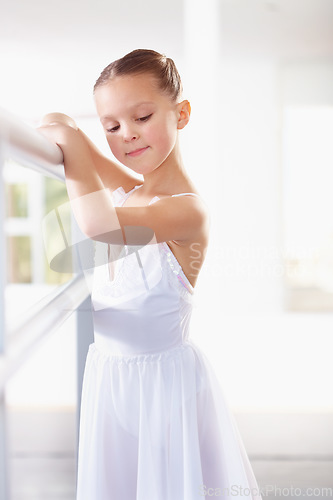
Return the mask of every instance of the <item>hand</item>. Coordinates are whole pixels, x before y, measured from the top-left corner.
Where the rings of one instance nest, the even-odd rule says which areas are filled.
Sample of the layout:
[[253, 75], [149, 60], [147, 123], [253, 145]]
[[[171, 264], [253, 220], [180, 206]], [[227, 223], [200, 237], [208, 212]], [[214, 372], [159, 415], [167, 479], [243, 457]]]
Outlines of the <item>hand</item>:
[[41, 126], [46, 126], [56, 124], [60, 124], [68, 126], [74, 128], [75, 130], [79, 130], [75, 122], [72, 118], [67, 115], [62, 113], [58, 113], [54, 112], [55, 113], [49, 113], [44, 116], [41, 121]]
[[67, 135], [66, 133], [69, 129], [69, 128], [60, 124], [49, 124], [51, 125], [46, 125], [36, 128], [36, 130], [40, 133], [47, 139], [51, 142], [61, 147], [68, 140], [66, 139]]
[[73, 135], [78, 133], [79, 129], [73, 119], [66, 115], [61, 113], [49, 113], [43, 117], [41, 121], [41, 125], [36, 130], [49, 140], [54, 143], [61, 147], [66, 145]]

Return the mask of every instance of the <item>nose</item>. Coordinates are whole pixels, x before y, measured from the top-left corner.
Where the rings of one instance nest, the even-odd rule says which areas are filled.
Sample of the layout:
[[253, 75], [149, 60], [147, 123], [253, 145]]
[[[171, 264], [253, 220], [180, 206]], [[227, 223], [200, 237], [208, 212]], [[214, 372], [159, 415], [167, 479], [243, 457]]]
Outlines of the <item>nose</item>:
[[127, 127], [123, 127], [123, 138], [126, 143], [134, 141], [138, 138], [138, 134], [134, 127], [132, 126], [125, 126]]

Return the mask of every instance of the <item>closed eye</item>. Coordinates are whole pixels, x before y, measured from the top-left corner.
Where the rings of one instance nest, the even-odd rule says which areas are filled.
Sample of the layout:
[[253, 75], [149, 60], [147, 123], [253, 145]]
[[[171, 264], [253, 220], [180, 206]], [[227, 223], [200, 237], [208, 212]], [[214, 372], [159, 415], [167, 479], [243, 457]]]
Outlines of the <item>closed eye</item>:
[[109, 129], [106, 129], [107, 132], [111, 132], [112, 133], [117, 131], [120, 127], [120, 125], [118, 125], [114, 127]]
[[153, 113], [149, 114], [149, 115], [139, 118], [138, 121], [143, 122], [148, 121], [153, 114]]
[[[143, 117], [138, 118], [137, 121], [142, 122], [146, 122], [150, 119], [153, 114], [153, 113], [150, 114]], [[120, 125], [118, 125], [109, 129], [106, 129], [106, 132], [111, 133], [113, 133], [120, 129]]]

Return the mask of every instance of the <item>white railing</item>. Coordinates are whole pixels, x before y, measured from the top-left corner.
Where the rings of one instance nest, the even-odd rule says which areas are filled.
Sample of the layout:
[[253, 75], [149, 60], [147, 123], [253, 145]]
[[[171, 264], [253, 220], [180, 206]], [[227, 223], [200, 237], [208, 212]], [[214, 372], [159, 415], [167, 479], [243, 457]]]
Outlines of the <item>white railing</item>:
[[21, 164], [39, 172], [44, 175], [64, 181], [63, 155], [61, 149], [57, 146], [51, 143], [35, 129], [21, 121], [20, 118], [4, 109], [0, 108], [0, 136], [4, 150], [2, 155], [6, 157], [10, 156]]
[[19, 321], [11, 331], [6, 344], [6, 349], [4, 355], [0, 356], [0, 398], [3, 393], [6, 383], [27, 358], [38, 342], [55, 331], [78, 307], [87, 297], [87, 288], [85, 279], [83, 275], [78, 275], [69, 282], [49, 294], [28, 311], [22, 314]]
[[78, 407], [79, 409], [85, 356], [93, 334], [88, 288], [82, 274], [77, 275], [68, 283], [60, 287], [35, 305], [31, 310], [21, 317], [14, 330], [7, 335], [5, 329], [5, 301], [4, 297], [6, 269], [4, 222], [4, 194], [3, 167], [5, 159], [10, 158], [29, 168], [39, 172], [43, 175], [65, 181], [62, 152], [59, 147], [51, 143], [36, 130], [23, 122], [16, 116], [0, 107], [0, 284], [0, 500], [9, 500], [10, 496], [8, 480], [8, 461], [6, 441], [6, 412], [4, 392], [6, 383], [19, 367], [27, 360], [38, 344], [40, 340], [50, 334], [57, 328], [70, 316], [73, 311], [77, 311], [78, 377]]

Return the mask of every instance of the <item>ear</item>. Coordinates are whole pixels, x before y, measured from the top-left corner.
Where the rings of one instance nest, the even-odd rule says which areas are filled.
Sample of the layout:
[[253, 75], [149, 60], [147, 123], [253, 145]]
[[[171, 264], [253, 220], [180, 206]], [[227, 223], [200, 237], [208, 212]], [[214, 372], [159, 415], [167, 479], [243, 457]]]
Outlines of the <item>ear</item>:
[[182, 129], [186, 126], [189, 121], [191, 112], [191, 108], [190, 104], [188, 100], [185, 100], [177, 104], [178, 112], [179, 113], [178, 118], [178, 122], [177, 127], [178, 129]]

